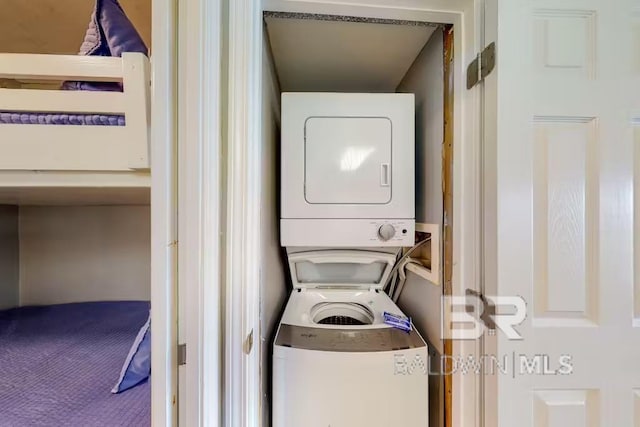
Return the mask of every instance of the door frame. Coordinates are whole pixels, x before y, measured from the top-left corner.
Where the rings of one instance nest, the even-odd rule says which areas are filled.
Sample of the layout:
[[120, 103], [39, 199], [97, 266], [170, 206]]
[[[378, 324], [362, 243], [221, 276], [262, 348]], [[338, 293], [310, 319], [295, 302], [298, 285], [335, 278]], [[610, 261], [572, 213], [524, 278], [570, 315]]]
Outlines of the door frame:
[[177, 210], [177, 308], [178, 324], [175, 344], [185, 345], [185, 364], [178, 367], [177, 400], [177, 418], [179, 426], [216, 426], [221, 424], [221, 376], [222, 364], [221, 351], [222, 333], [221, 281], [222, 257], [220, 233], [221, 229], [223, 185], [222, 160], [222, 68], [223, 0], [218, 0], [177, 1], [177, 53], [176, 58], [177, 142], [175, 152], [177, 173], [176, 196]]
[[151, 331], [151, 361], [153, 368], [151, 375], [151, 408], [153, 425], [174, 426], [177, 422], [176, 400], [177, 384], [177, 322], [176, 297], [177, 285], [176, 270], [177, 208], [175, 195], [176, 171], [175, 165], [176, 129], [176, 91], [175, 52], [177, 11], [176, 6], [177, 0], [154, 0], [152, 4], [151, 107], [151, 139], [150, 156], [152, 168], [151, 179], [151, 316], [153, 320]]
[[[260, 199], [261, 119], [262, 94], [261, 85], [263, 28], [262, 11], [275, 11], [327, 14], [438, 22], [452, 24], [458, 36], [454, 41], [454, 146], [453, 280], [453, 295], [464, 295], [467, 288], [478, 290], [481, 272], [480, 239], [480, 133], [481, 110], [479, 89], [466, 90], [466, 67], [480, 50], [479, 40], [482, 29], [478, 19], [479, 2], [472, 0], [358, 0], [345, 1], [252, 0], [233, 0], [228, 3], [228, 32], [227, 177], [225, 310], [224, 377], [224, 426], [258, 426], [260, 410], [260, 351], [259, 274]], [[480, 425], [480, 393], [477, 377], [457, 372], [452, 375], [453, 384], [452, 421], [449, 426], [464, 427]], [[476, 355], [477, 341], [453, 341], [453, 355]], [[463, 31], [469, 19], [473, 22], [473, 31]]]

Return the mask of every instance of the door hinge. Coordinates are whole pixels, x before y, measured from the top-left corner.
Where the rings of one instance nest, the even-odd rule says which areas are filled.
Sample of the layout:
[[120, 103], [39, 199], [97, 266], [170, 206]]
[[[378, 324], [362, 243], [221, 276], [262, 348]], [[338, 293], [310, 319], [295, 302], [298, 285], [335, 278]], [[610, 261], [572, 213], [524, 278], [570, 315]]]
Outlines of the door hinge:
[[246, 355], [250, 354], [253, 346], [253, 328], [246, 338], [243, 345], [243, 350]]
[[494, 319], [497, 313], [497, 309], [493, 302], [486, 298], [484, 294], [475, 290], [470, 289], [466, 289], [465, 295], [468, 297], [473, 297], [479, 300], [481, 306], [477, 308], [467, 305], [466, 312], [472, 315], [476, 313], [486, 328], [490, 331], [495, 331], [497, 327]]
[[178, 365], [181, 366], [186, 364], [186, 344], [179, 344], [178, 347], [177, 355]]
[[467, 68], [467, 89], [471, 89], [486, 78], [491, 73], [495, 67], [496, 55], [496, 47], [495, 42], [491, 42], [482, 52], [478, 54], [476, 58]]

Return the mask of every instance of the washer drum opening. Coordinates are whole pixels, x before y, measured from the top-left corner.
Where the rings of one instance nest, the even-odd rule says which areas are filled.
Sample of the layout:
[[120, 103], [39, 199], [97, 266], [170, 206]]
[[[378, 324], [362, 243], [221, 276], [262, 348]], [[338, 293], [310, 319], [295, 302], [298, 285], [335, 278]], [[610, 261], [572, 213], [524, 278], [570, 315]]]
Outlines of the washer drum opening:
[[326, 325], [360, 326], [373, 324], [374, 316], [370, 309], [361, 304], [345, 302], [327, 302], [325, 303], [320, 303], [314, 306], [311, 311], [311, 316], [314, 323]]

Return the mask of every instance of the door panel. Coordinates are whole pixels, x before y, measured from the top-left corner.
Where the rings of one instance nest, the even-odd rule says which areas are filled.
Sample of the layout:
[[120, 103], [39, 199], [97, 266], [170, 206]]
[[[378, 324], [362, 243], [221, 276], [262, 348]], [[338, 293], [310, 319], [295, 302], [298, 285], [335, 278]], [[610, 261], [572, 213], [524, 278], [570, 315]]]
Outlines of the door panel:
[[598, 425], [597, 420], [599, 416], [599, 394], [597, 390], [538, 390], [534, 392], [534, 425], [537, 427], [547, 427], [588, 426]]
[[597, 226], [597, 167], [595, 160], [597, 145], [595, 118], [578, 118], [534, 117], [533, 132], [533, 172], [532, 176], [533, 192], [533, 275], [534, 283], [533, 320], [535, 324], [589, 325], [594, 319], [597, 300], [597, 266], [594, 262], [597, 250], [596, 232]]
[[[558, 426], [640, 426], [638, 407], [640, 344], [640, 301], [638, 237], [639, 200], [634, 185], [639, 179], [640, 69], [639, 3], [629, 0], [600, 1], [588, 0], [511, 0], [502, 2], [486, 0], [487, 43], [497, 41], [497, 68], [485, 81], [484, 189], [485, 295], [520, 296], [527, 302], [527, 318], [516, 328], [523, 340], [510, 340], [500, 331], [485, 340], [485, 352], [507, 358], [507, 373], [485, 376], [485, 425], [535, 427]], [[498, 313], [510, 310], [498, 306]]]

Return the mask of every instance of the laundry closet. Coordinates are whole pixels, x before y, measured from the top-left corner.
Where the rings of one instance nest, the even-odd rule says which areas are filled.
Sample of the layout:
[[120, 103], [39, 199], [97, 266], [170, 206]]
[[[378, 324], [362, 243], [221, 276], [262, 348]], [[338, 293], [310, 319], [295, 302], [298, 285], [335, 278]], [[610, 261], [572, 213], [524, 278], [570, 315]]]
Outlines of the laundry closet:
[[[427, 342], [430, 355], [428, 397], [429, 426], [444, 426], [445, 385], [442, 362], [446, 351], [440, 330], [441, 298], [445, 293], [445, 246], [453, 242], [443, 239], [444, 219], [447, 214], [444, 191], [451, 188], [451, 168], [444, 166], [452, 161], [452, 128], [446, 125], [445, 116], [451, 117], [453, 105], [453, 26], [433, 22], [367, 18], [352, 16], [265, 11], [262, 53], [262, 144], [260, 201], [261, 235], [260, 293], [261, 333], [261, 423], [266, 426], [272, 423], [273, 383], [272, 356], [275, 334], [292, 288], [291, 275], [300, 270], [292, 259], [305, 253], [288, 254], [282, 246], [283, 238], [291, 246], [313, 240], [320, 249], [333, 246], [345, 240], [343, 229], [323, 230], [321, 220], [314, 226], [284, 223], [283, 187], [302, 184], [282, 181], [287, 175], [282, 170], [281, 158], [290, 168], [293, 160], [283, 154], [282, 115], [297, 111], [303, 114], [303, 103], [284, 112], [281, 104], [287, 96], [295, 99], [295, 92], [341, 93], [340, 109], [348, 110], [349, 94], [367, 93], [374, 94], [411, 94], [411, 136], [416, 160], [405, 168], [415, 170], [415, 181], [405, 185], [415, 195], [415, 228], [396, 221], [392, 228], [392, 241], [387, 243], [395, 263], [396, 252], [401, 245], [405, 251], [423, 239], [428, 240], [412, 254], [407, 263], [396, 269], [386, 290], [402, 311], [412, 319], [415, 328]], [[356, 152], [343, 155], [343, 171], [358, 168], [368, 153]], [[337, 201], [341, 196], [339, 185], [334, 182], [334, 192], [327, 191], [333, 178], [326, 176], [327, 184], [316, 184], [326, 192], [313, 194], [321, 200], [335, 193]], [[376, 232], [385, 233], [376, 222], [371, 237], [354, 246], [375, 246], [382, 242]], [[380, 177], [383, 190], [388, 166], [382, 159]], [[393, 190], [397, 199], [404, 188], [399, 183]], [[383, 123], [378, 131], [373, 122], [372, 135], [385, 132]], [[307, 186], [314, 185], [309, 179], [309, 157], [307, 157]], [[317, 400], [330, 391], [317, 391]], [[315, 156], [330, 148], [326, 143]], [[336, 134], [323, 142], [339, 138], [339, 129]], [[396, 162], [393, 168], [403, 168], [403, 162]], [[336, 124], [325, 124], [329, 133]], [[307, 198], [314, 190], [305, 187]], [[388, 194], [379, 197], [392, 200]]]
[[[272, 418], [272, 342], [293, 285], [280, 240], [280, 186], [281, 92], [410, 92], [416, 100], [416, 152], [415, 223], [435, 226], [432, 234], [440, 236], [438, 250], [415, 254], [429, 270], [409, 264], [397, 303], [436, 354], [474, 363], [456, 365], [449, 376], [430, 375], [430, 425], [465, 426], [551, 426], [632, 425], [637, 422], [640, 372], [631, 361], [640, 359], [639, 335], [638, 246], [638, 164], [638, 56], [619, 53], [639, 51], [637, 3], [626, 0], [603, 2], [532, 0], [357, 0], [347, 1], [248, 0], [230, 3], [228, 34], [228, 145], [229, 167], [227, 248], [233, 251], [227, 270], [226, 359], [234, 362], [225, 368], [225, 387], [239, 391], [225, 401], [229, 420], [259, 420], [267, 426]], [[575, 363], [571, 375], [549, 375], [544, 361], [556, 362], [568, 354]], [[514, 322], [511, 328], [494, 324], [492, 318]], [[468, 328], [452, 326], [453, 312]], [[442, 295], [453, 297], [441, 313]], [[545, 370], [525, 369], [532, 360]], [[450, 339], [442, 341], [440, 324]]]

